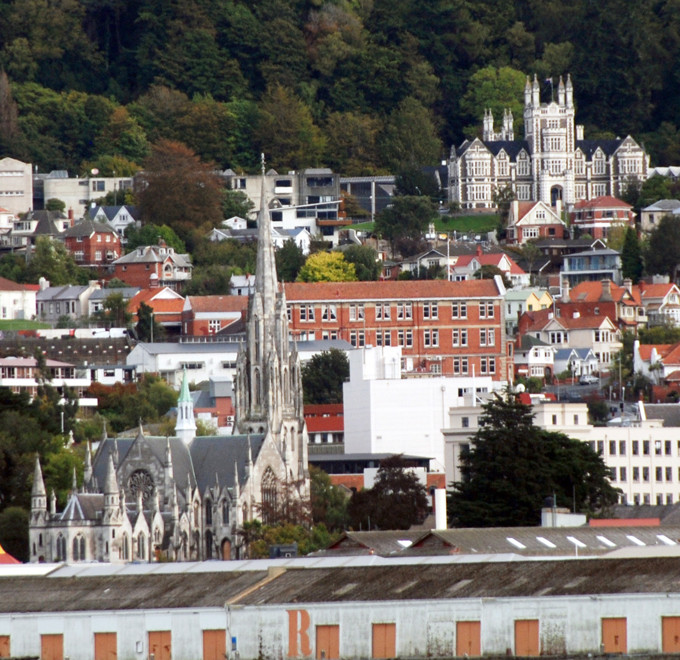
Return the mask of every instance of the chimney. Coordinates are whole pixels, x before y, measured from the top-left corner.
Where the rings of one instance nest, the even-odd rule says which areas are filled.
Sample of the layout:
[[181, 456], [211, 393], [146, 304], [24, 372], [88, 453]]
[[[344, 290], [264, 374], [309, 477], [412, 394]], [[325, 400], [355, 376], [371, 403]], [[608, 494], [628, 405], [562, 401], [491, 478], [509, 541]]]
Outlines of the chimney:
[[561, 301], [564, 302], [570, 302], [570, 287], [569, 280], [565, 278], [562, 280], [562, 284]]
[[632, 280], [629, 278], [627, 278], [623, 280], [623, 286], [626, 291], [629, 295], [632, 295]]
[[479, 257], [481, 257], [483, 253], [482, 248], [480, 244], [477, 244], [476, 251], [476, 255]]
[[602, 280], [602, 294], [600, 300], [603, 302], [609, 302], [614, 301], [611, 292], [611, 280]]

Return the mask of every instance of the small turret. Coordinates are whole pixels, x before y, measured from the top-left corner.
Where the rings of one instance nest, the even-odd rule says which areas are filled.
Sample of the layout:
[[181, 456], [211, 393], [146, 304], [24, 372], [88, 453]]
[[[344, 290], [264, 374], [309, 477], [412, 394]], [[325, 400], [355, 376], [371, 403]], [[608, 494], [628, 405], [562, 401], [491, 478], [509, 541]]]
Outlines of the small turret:
[[56, 510], [57, 500], [56, 495], [54, 489], [51, 489], [50, 498], [50, 513], [52, 516], [56, 515]]
[[567, 74], [567, 79], [565, 88], [566, 102], [566, 108], [573, 108], [573, 87], [571, 79], [570, 74]]
[[183, 378], [180, 392], [177, 404], [177, 414], [175, 430], [175, 435], [180, 438], [185, 444], [189, 444], [196, 436], [196, 425], [194, 415], [193, 401], [189, 389], [187, 373], [185, 366], [183, 374]]
[[112, 512], [119, 507], [120, 503], [119, 489], [116, 477], [116, 472], [112, 454], [109, 454], [105, 479], [104, 490], [104, 494], [105, 504], [104, 502], [105, 511]]
[[536, 73], [534, 76], [532, 87], [532, 103], [535, 108], [540, 107], [540, 88]]
[[38, 454], [36, 455], [35, 460], [33, 480], [31, 495], [31, 508], [32, 512], [46, 512], [47, 508], [47, 500], [46, 491]]
[[93, 476], [92, 459], [91, 446], [88, 440], [86, 448], [86, 456], [83, 481], [85, 485], [91, 488], [92, 476]]
[[532, 90], [529, 76], [527, 76], [524, 91], [524, 99], [525, 107], [531, 105], [531, 98]]
[[558, 103], [561, 107], [565, 105], [565, 88], [564, 81], [561, 75], [559, 79], [558, 90]]

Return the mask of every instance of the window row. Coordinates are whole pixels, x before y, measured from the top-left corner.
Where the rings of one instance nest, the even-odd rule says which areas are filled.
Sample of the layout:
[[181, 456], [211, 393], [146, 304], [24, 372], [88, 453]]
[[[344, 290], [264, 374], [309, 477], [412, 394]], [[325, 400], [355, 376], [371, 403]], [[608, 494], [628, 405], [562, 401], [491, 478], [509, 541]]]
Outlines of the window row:
[[[673, 456], [673, 440], [650, 440], [632, 440], [630, 444], [631, 454], [635, 456], [642, 455], [669, 456]], [[589, 442], [592, 449], [603, 455], [606, 453], [611, 456], [623, 456], [627, 455], [628, 444], [626, 440], [611, 440], [607, 441], [601, 440]], [[680, 439], [676, 443], [677, 456], [680, 456]]]

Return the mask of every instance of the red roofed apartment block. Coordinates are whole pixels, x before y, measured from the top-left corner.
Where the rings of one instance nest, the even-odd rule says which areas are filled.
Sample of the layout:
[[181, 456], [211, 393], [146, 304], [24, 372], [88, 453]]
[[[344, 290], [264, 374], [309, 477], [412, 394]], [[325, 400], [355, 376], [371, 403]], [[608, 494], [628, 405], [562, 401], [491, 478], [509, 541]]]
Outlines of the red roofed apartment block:
[[635, 216], [632, 206], [612, 196], [602, 196], [587, 200], [581, 200], [575, 203], [570, 214], [570, 219], [576, 231], [577, 236], [588, 233], [593, 239], [606, 239], [613, 226], [635, 227]]

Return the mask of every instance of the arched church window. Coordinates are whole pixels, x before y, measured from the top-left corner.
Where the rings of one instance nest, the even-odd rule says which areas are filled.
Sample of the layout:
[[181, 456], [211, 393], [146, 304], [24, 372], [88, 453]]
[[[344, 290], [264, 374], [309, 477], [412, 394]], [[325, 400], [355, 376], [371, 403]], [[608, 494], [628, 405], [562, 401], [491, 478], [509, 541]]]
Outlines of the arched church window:
[[146, 546], [145, 537], [144, 533], [140, 532], [138, 536], [137, 551], [137, 557], [142, 560], [146, 558]]
[[160, 530], [157, 526], [154, 531], [154, 543], [158, 545], [159, 544], [161, 543], [161, 532]]
[[228, 525], [229, 519], [229, 504], [227, 499], [225, 498], [222, 503], [222, 522], [224, 525]]
[[206, 525], [212, 525], [212, 503], [210, 499], [206, 499], [205, 502], [205, 515]]
[[60, 534], [56, 540], [56, 562], [62, 561], [66, 561], [66, 541], [64, 537]]
[[261, 378], [259, 369], [256, 368], [254, 372], [254, 404], [258, 405], [261, 401], [260, 389], [261, 387]]
[[262, 518], [264, 523], [273, 522], [276, 516], [277, 498], [277, 480], [272, 469], [268, 467], [263, 476], [261, 486], [262, 512]]
[[80, 557], [79, 550], [79, 544], [78, 537], [74, 537], [73, 539], [72, 546], [72, 555], [73, 561], [79, 561]]
[[143, 469], [138, 469], [131, 474], [128, 480], [128, 487], [134, 499], [136, 499], [138, 492], [141, 492], [143, 501], [145, 504], [150, 501], [154, 493], [155, 489], [153, 478], [147, 470]]
[[198, 502], [194, 502], [193, 509], [194, 526], [199, 528], [200, 524], [200, 521], [199, 506]]
[[125, 560], [129, 560], [129, 540], [127, 534], [123, 534], [122, 545], [122, 559]]
[[85, 539], [85, 537], [81, 535], [79, 538], [80, 552], [80, 556], [81, 560], [83, 560], [87, 559], [85, 549], [86, 544]]

